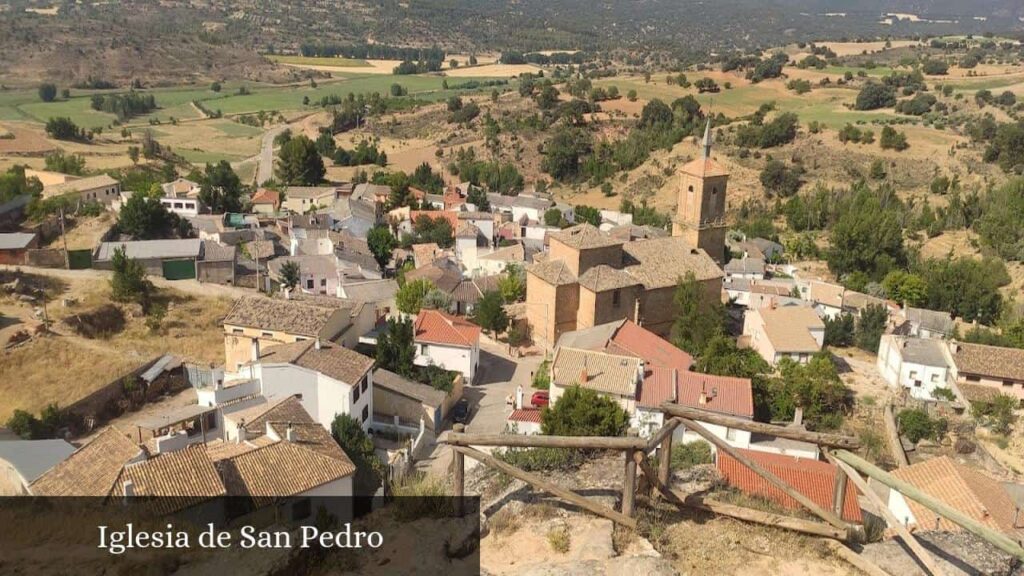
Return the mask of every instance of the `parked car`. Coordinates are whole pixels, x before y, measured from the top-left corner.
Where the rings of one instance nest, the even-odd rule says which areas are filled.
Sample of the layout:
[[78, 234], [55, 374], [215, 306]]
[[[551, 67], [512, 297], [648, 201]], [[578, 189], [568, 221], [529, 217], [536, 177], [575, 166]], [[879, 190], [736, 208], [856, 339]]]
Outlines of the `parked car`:
[[531, 404], [535, 407], [540, 408], [549, 405], [549, 391], [537, 391], [532, 394], [531, 400]]
[[461, 398], [455, 405], [452, 410], [452, 418], [455, 423], [465, 424], [468, 420], [470, 412], [469, 401], [465, 398]]

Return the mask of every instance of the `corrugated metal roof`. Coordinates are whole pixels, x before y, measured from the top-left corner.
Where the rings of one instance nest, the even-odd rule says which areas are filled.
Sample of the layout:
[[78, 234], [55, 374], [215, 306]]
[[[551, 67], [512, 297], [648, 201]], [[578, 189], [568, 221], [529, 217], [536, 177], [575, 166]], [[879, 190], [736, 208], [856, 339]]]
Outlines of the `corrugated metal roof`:
[[96, 261], [108, 261], [112, 259], [116, 249], [124, 247], [127, 258], [136, 259], [160, 259], [183, 258], [199, 258], [202, 240], [198, 239], [172, 239], [166, 240], [130, 241], [126, 242], [106, 242], [101, 244], [97, 253]]
[[19, 250], [24, 249], [35, 239], [36, 235], [29, 233], [4, 233], [0, 235], [0, 250]]

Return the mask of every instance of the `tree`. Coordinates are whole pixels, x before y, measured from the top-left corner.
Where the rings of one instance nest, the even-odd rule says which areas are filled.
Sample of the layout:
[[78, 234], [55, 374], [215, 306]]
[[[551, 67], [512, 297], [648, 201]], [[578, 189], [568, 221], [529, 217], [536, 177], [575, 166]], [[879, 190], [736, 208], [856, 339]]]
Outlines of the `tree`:
[[137, 165], [140, 157], [140, 147], [132, 145], [128, 147], [128, 153], [129, 157], [134, 165]]
[[39, 86], [38, 91], [39, 98], [44, 102], [52, 102], [56, 98], [57, 92], [57, 86], [51, 83], [44, 83]]
[[854, 107], [857, 110], [872, 110], [882, 108], [890, 108], [895, 106], [896, 102], [896, 96], [894, 87], [874, 82], [867, 82], [857, 95]]
[[397, 241], [387, 226], [376, 226], [370, 230], [367, 236], [367, 241], [368, 247], [379, 267], [384, 271], [391, 260], [393, 251], [397, 246]]
[[510, 263], [506, 265], [504, 278], [499, 279], [498, 288], [505, 303], [509, 304], [522, 301], [525, 297], [526, 289], [526, 283], [525, 272], [522, 266], [515, 263]]
[[83, 140], [86, 138], [84, 130], [79, 128], [69, 117], [52, 117], [45, 123], [45, 131], [50, 137], [60, 140]]
[[399, 290], [396, 295], [396, 304], [399, 310], [406, 314], [418, 314], [423, 305], [423, 298], [435, 287], [429, 280], [423, 279], [418, 279], [410, 282], [406, 282]]
[[771, 372], [771, 366], [759, 355], [753, 350], [748, 348], [740, 349], [733, 338], [723, 333], [710, 339], [697, 359], [694, 367], [698, 372], [717, 375], [751, 379]]
[[597, 208], [585, 205], [576, 205], [574, 208], [574, 218], [576, 222], [580, 224], [584, 223], [588, 223], [596, 227], [602, 223], [600, 212]]
[[199, 198], [212, 213], [237, 212], [242, 210], [242, 197], [243, 189], [240, 178], [227, 160], [222, 160], [215, 164], [206, 164], [203, 174], [199, 179], [200, 187]]
[[57, 150], [45, 156], [45, 165], [47, 170], [61, 173], [81, 176], [85, 173], [86, 162], [83, 156], [76, 154], [66, 154], [61, 150]]
[[928, 59], [923, 62], [921, 68], [922, 72], [927, 75], [945, 75], [948, 73], [949, 65], [947, 62], [935, 59]]
[[343, 450], [356, 467], [356, 471], [353, 483], [353, 494], [357, 496], [373, 496], [381, 485], [385, 469], [384, 465], [376, 455], [373, 442], [363, 429], [359, 421], [347, 414], [338, 414], [332, 423], [331, 428], [332, 437]]
[[558, 181], [574, 181], [580, 176], [580, 163], [582, 158], [591, 152], [593, 144], [591, 135], [581, 128], [569, 127], [562, 127], [555, 134], [544, 146], [544, 157], [542, 161], [542, 169]]
[[999, 319], [1003, 306], [1003, 297], [1000, 291], [1001, 287], [1010, 283], [1010, 277], [1004, 264], [999, 258], [989, 258], [979, 259], [966, 256], [958, 258], [928, 259], [920, 261], [915, 268], [915, 272], [921, 276], [927, 287], [927, 298], [925, 302], [928, 309], [947, 311], [969, 322], [976, 320], [981, 323], [990, 324]]
[[926, 302], [928, 294], [927, 284], [923, 278], [919, 275], [900, 270], [894, 270], [885, 276], [882, 285], [888, 298], [909, 306], [921, 306]]
[[796, 194], [802, 184], [799, 171], [788, 167], [784, 162], [776, 159], [770, 159], [766, 164], [760, 175], [760, 180], [766, 192], [773, 196], [784, 197], [788, 197]]
[[882, 149], [890, 149], [898, 151], [902, 151], [910, 147], [905, 133], [899, 132], [890, 126], [885, 126], [882, 130], [879, 144]]
[[590, 389], [575, 385], [567, 388], [554, 404], [543, 408], [541, 415], [541, 429], [543, 434], [561, 436], [623, 436], [629, 424], [629, 416], [616, 402]]
[[838, 428], [851, 401], [851, 395], [840, 379], [834, 363], [826, 351], [813, 356], [807, 364], [800, 364], [788, 358], [782, 359], [778, 366], [778, 376], [770, 378], [759, 378], [754, 380], [754, 400], [757, 419], [764, 421], [792, 421], [797, 407], [803, 408], [803, 421], [809, 430], [829, 430]]
[[118, 215], [118, 227], [120, 231], [131, 236], [136, 239], [150, 239], [166, 237], [173, 230], [177, 223], [179, 217], [170, 213], [157, 197], [138, 191], [132, 194], [122, 207]]
[[824, 321], [825, 328], [824, 333], [824, 345], [831, 346], [845, 347], [853, 344], [855, 335], [855, 318], [850, 314], [845, 313], [833, 318], [825, 318]]
[[147, 278], [145, 268], [136, 260], [127, 257], [125, 247], [121, 246], [115, 249], [111, 262], [113, 271], [111, 279], [111, 297], [114, 301], [123, 302], [135, 302], [141, 305], [144, 312], [148, 311], [153, 286]]
[[477, 303], [474, 309], [473, 321], [484, 329], [489, 331], [495, 336], [499, 333], [505, 331], [509, 324], [509, 320], [504, 308], [504, 300], [500, 292], [492, 290], [485, 293]]
[[722, 334], [724, 327], [724, 311], [720, 301], [712, 295], [701, 282], [697, 281], [692, 271], [679, 281], [674, 295], [675, 318], [671, 332], [671, 340], [674, 345], [692, 355], [698, 355], [712, 339]]
[[304, 135], [300, 135], [292, 138], [281, 147], [275, 176], [280, 183], [287, 185], [316, 185], [323, 181], [326, 170], [321, 156], [314, 142]]
[[490, 212], [491, 208], [487, 194], [481, 187], [471, 186], [467, 195], [466, 201], [476, 207], [478, 211], [485, 212]]
[[870, 178], [874, 180], [883, 180], [887, 175], [884, 162], [880, 159], [876, 159], [870, 164], [869, 174]]
[[1019, 407], [1019, 400], [1015, 397], [1000, 393], [991, 399], [971, 402], [971, 414], [974, 419], [991, 428], [993, 432], [1004, 435], [1009, 434], [1015, 419], [1014, 411]]
[[946, 420], [942, 418], [932, 419], [925, 410], [918, 408], [902, 409], [897, 416], [900, 434], [904, 436], [911, 442], [915, 444], [924, 439], [940, 440], [945, 434], [948, 424]]
[[451, 308], [452, 300], [451, 294], [442, 291], [434, 286], [423, 298], [422, 303], [422, 309], [427, 309], [438, 310], [447, 312]]
[[546, 226], [562, 226], [564, 222], [563, 214], [561, 210], [555, 207], [552, 207], [545, 211], [544, 216], [544, 222]]
[[880, 339], [885, 330], [886, 324], [888, 320], [888, 312], [885, 306], [881, 304], [873, 304], [868, 306], [862, 311], [857, 323], [855, 340], [858, 347], [869, 352], [877, 352], [879, 347]]
[[903, 267], [907, 259], [903, 241], [903, 230], [898, 212], [889, 206], [890, 199], [883, 203], [883, 197], [864, 186], [854, 194], [846, 210], [838, 218], [831, 230], [831, 244], [827, 256], [829, 269], [838, 277], [857, 271], [865, 273], [873, 280], [881, 280], [890, 270]]
[[290, 291], [295, 289], [299, 284], [301, 277], [301, 271], [299, 263], [293, 260], [287, 260], [281, 265], [280, 272], [281, 283], [283, 287]]
[[413, 363], [415, 350], [414, 345], [414, 330], [412, 320], [408, 318], [389, 318], [386, 327], [379, 335], [376, 351], [376, 358], [377, 366], [403, 376], [411, 378], [414, 374], [415, 368]]
[[210, 86], [210, 90], [216, 93], [220, 92], [222, 88], [221, 82], [213, 81]]

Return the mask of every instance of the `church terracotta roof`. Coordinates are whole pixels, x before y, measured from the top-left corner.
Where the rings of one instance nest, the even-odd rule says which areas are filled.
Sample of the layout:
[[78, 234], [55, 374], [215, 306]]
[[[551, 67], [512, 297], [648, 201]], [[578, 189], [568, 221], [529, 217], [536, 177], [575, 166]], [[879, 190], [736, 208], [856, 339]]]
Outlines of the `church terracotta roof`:
[[728, 170], [718, 162], [711, 158], [698, 158], [683, 165], [680, 171], [684, 173], [702, 178], [725, 176], [729, 174]]

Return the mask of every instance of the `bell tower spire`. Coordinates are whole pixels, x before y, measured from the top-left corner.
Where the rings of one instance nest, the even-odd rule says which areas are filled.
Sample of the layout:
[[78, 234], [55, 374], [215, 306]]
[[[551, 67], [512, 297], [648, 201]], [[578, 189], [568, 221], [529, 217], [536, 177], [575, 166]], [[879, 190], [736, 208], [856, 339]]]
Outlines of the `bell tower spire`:
[[707, 121], [704, 133], [703, 140], [703, 153], [702, 158], [707, 159], [711, 157], [712, 140], [711, 129], [711, 121], [710, 116]]

